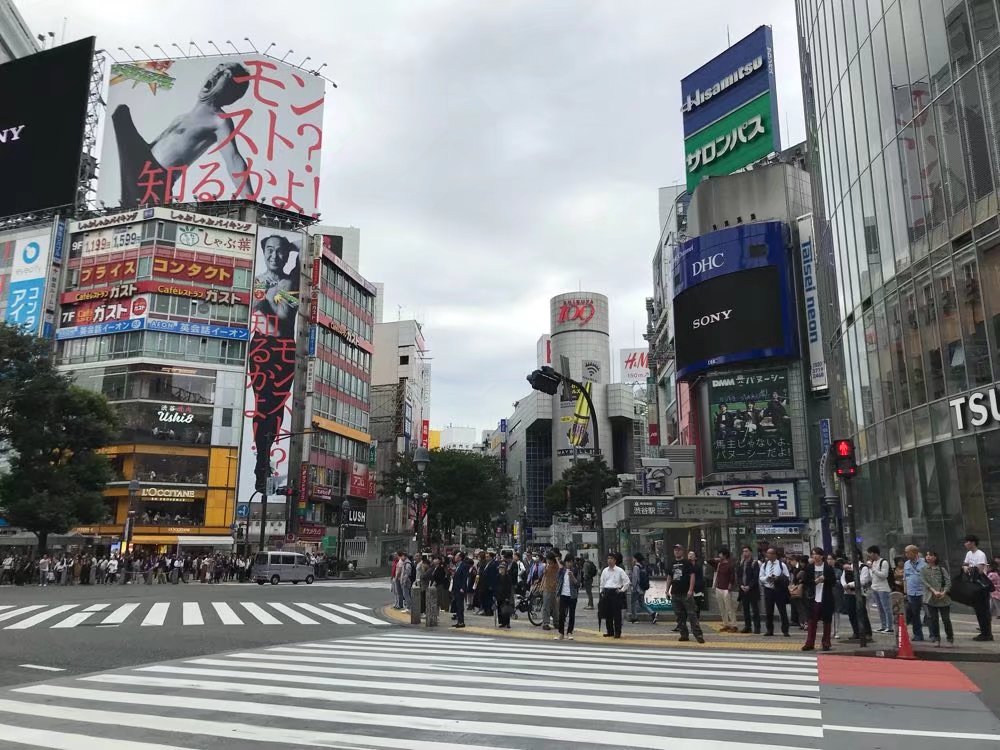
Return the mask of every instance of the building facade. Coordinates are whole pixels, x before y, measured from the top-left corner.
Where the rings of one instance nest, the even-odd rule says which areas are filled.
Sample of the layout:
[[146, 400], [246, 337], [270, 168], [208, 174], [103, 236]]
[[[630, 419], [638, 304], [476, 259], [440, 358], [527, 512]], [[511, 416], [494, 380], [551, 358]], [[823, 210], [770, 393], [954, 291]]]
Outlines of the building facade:
[[0, 0], [0, 64], [38, 52], [38, 45], [12, 0]]
[[995, 2], [874, 0], [859, 4], [800, 0], [796, 3], [807, 124], [812, 152], [820, 278], [829, 280], [820, 290], [826, 342], [837, 365], [829, 371], [835, 435], [855, 438], [861, 470], [854, 482], [860, 541], [900, 549], [910, 542], [933, 547], [953, 563], [961, 560], [963, 536], [976, 533], [985, 549], [1000, 542], [1000, 416], [994, 387], [1000, 373], [1000, 222], [997, 215], [1000, 184], [1000, 25]]

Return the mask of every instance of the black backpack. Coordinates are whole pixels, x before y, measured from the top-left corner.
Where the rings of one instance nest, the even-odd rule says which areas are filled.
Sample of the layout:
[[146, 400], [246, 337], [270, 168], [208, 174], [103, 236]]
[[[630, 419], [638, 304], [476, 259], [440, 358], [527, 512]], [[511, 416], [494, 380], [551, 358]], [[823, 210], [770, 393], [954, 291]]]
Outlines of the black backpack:
[[650, 583], [648, 571], [645, 566], [640, 566], [638, 580], [638, 586], [639, 590], [645, 592], [650, 588]]

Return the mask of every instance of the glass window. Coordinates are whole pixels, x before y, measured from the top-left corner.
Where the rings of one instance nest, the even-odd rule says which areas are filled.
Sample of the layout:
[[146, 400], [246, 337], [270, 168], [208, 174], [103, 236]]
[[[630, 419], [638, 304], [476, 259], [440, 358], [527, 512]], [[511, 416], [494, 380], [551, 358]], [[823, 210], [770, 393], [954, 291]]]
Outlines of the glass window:
[[153, 261], [152, 257], [147, 256], [145, 257], [139, 257], [137, 265], [137, 279], [147, 279], [152, 277], [152, 265]]
[[[926, 87], [929, 78], [927, 56], [924, 44], [924, 35], [921, 20], [921, 4], [912, 0], [908, 2], [905, 1], [898, 3], [902, 13], [902, 19], [909, 72], [909, 80], [914, 86], [919, 85]], [[924, 104], [930, 104], [928, 99]]]
[[910, 121], [913, 115], [911, 100], [910, 87], [913, 81], [908, 71], [907, 60], [899, 3], [895, 3], [888, 9], [884, 20], [888, 50], [889, 74], [893, 93], [892, 97], [896, 112], [897, 124], [904, 124]]
[[939, 439], [943, 437], [949, 437], [951, 434], [951, 429], [952, 409], [949, 405], [946, 400], [933, 402], [930, 406], [930, 412], [933, 432], [935, 439]]
[[940, 163], [935, 171], [939, 178], [943, 188], [943, 200], [946, 212], [951, 216], [956, 217], [952, 227], [952, 235], [959, 233], [970, 228], [968, 218], [962, 218], [968, 207], [968, 183], [966, 175], [966, 167], [955, 109], [953, 92], [949, 89], [934, 102], [933, 111], [938, 139], [937, 150]]
[[245, 290], [250, 289], [251, 277], [251, 273], [250, 269], [242, 268], [235, 268], [233, 271], [233, 287], [237, 289], [241, 289]]
[[156, 313], [165, 314], [169, 314], [173, 297], [166, 295], [153, 294], [152, 297], [152, 311]]
[[893, 90], [889, 72], [889, 55], [885, 32], [885, 25], [883, 21], [873, 30], [871, 38], [877, 94], [874, 98], [879, 102], [879, 115], [881, 126], [881, 135], [883, 144], [889, 143], [897, 131], [897, 127], [893, 102]]
[[967, 389], [966, 365], [967, 357], [962, 338], [957, 291], [950, 261], [934, 267], [933, 280], [938, 327], [945, 378], [948, 394], [954, 394]]
[[972, 39], [964, 0], [944, 0], [944, 10], [950, 59], [954, 77], [958, 78], [970, 69], [973, 63]]
[[[996, 549], [1000, 542], [1000, 430], [979, 434], [976, 438], [966, 437], [956, 440], [957, 456], [962, 504], [962, 517], [956, 519], [960, 528], [963, 516], [967, 525], [960, 533], [971, 533], [979, 535], [982, 548]], [[977, 458], [976, 442], [982, 459]]]
[[918, 445], [930, 443], [932, 439], [930, 421], [930, 417], [928, 407], [919, 407], [912, 412], [913, 418], [914, 432], [915, 440]]
[[[867, 41], [860, 50], [857, 64], [860, 76], [860, 87], [854, 80], [852, 75], [852, 87], [856, 87], [856, 96], [859, 104], [855, 111], [856, 117], [864, 118], [866, 121], [864, 129], [859, 122], [856, 126], [859, 136], [859, 148], [862, 152], [861, 164], [868, 164], [871, 157], [882, 150], [876, 83], [871, 41]], [[867, 147], [863, 149], [860, 142], [861, 133], [867, 133]]]
[[1000, 41], [1000, 36], [994, 0], [969, 0], [969, 10], [973, 37], [975, 44], [976, 59], [981, 58], [993, 51]]
[[922, 358], [923, 349], [920, 337], [920, 318], [915, 295], [912, 285], [908, 285], [901, 290], [900, 297], [901, 312], [903, 319], [904, 345], [909, 383], [909, 390], [912, 405], [918, 405], [926, 402], [926, 383], [928, 370]]
[[943, 11], [940, 0], [920, 0], [920, 7], [923, 24], [923, 30], [929, 69], [929, 77], [933, 93], [938, 94], [946, 88], [952, 81]]
[[[890, 202], [890, 216], [894, 235], [895, 261], [895, 270], [897, 274], [910, 265], [909, 242], [910, 234], [908, 222], [907, 204], [909, 203], [901, 170], [896, 144], [892, 143], [884, 152], [884, 163], [886, 174], [886, 182], [888, 186], [887, 196]], [[883, 272], [888, 278], [887, 273]]]
[[979, 273], [973, 248], [968, 248], [955, 256], [955, 290], [964, 342], [964, 358], [970, 386], [985, 385], [993, 381], [987, 342], [986, 321], [983, 306]]
[[[928, 251], [925, 235], [927, 227], [921, 180], [921, 167], [915, 134], [912, 126], [907, 126], [897, 139], [899, 164], [902, 181], [902, 201], [905, 212], [907, 227], [907, 235], [912, 247], [912, 257], [914, 261], [926, 255]], [[887, 158], [891, 158], [891, 152], [887, 152]]]
[[1000, 50], [989, 56], [980, 66], [986, 111], [986, 130], [996, 163], [1000, 163]]
[[137, 478], [145, 482], [193, 484], [205, 484], [208, 468], [208, 458], [196, 456], [164, 455], [140, 454], [135, 455], [134, 463]]
[[848, 60], [846, 42], [846, 37], [844, 23], [844, 10], [842, 2], [827, 3], [827, 13], [832, 11], [831, 24], [832, 28], [831, 39], [835, 40], [837, 60], [835, 69], [835, 80], [839, 81], [846, 69]]
[[[882, 419], [897, 412], [895, 393], [895, 375], [893, 371], [892, 342], [888, 325], [885, 301], [881, 301], [874, 306], [874, 321], [876, 337], [876, 350], [878, 358], [877, 369], [882, 396], [880, 401], [883, 405]], [[873, 377], [876, 371], [873, 367]], [[880, 441], [880, 447], [884, 444]]]
[[[883, 12], [883, 5], [882, 0], [868, 0], [868, 8], [869, 20], [871, 27], [874, 27], [882, 16]], [[860, 5], [859, 8], [859, 13], [860, 12]]]
[[859, 239], [859, 253], [864, 253], [862, 257], [866, 257], [865, 268], [862, 275], [862, 298], [865, 299], [870, 296], [872, 289], [880, 288], [883, 282], [878, 231], [870, 172], [866, 171], [861, 176], [859, 181], [861, 202], [860, 227], [862, 233]]
[[[878, 421], [882, 421], [886, 417], [883, 401], [883, 389], [881, 383], [880, 363], [878, 353], [878, 337], [875, 322], [875, 315], [873, 310], [869, 310], [864, 316], [864, 338], [865, 364], [866, 372], [862, 373], [863, 387], [867, 388], [867, 394], [865, 398], [867, 415], [866, 424], [871, 425]], [[864, 381], [874, 381], [866, 385]], [[855, 325], [859, 330], [862, 326]]]
[[[956, 103], [971, 181], [973, 199], [978, 201], [992, 194], [993, 186], [990, 156], [991, 156], [985, 129], [984, 117], [977, 76], [969, 75], [960, 80], [956, 88]], [[974, 224], [986, 217], [987, 205], [977, 206], [973, 218]]]

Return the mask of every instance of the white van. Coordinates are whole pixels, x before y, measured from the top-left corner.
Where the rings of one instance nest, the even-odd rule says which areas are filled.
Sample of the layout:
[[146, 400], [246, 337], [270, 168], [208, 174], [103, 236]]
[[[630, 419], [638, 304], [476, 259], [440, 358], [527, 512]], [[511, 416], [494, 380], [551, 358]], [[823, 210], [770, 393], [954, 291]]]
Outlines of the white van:
[[314, 569], [305, 556], [297, 553], [276, 551], [259, 552], [254, 559], [252, 570], [252, 577], [260, 586], [269, 581], [273, 586], [282, 581], [289, 581], [296, 585], [299, 581], [304, 581], [308, 584], [312, 584], [314, 580]]

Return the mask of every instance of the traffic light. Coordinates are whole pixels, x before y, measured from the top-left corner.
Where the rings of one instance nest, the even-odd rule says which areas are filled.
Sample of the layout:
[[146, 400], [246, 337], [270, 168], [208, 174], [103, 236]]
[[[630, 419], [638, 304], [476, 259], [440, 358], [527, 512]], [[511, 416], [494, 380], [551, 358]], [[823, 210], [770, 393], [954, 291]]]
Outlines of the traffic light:
[[843, 479], [852, 479], [857, 473], [858, 469], [853, 440], [847, 439], [838, 439], [832, 441], [830, 450], [833, 462], [834, 471], [837, 476]]
[[544, 366], [530, 373], [526, 378], [533, 389], [551, 395], [555, 395], [563, 378], [550, 366]]

